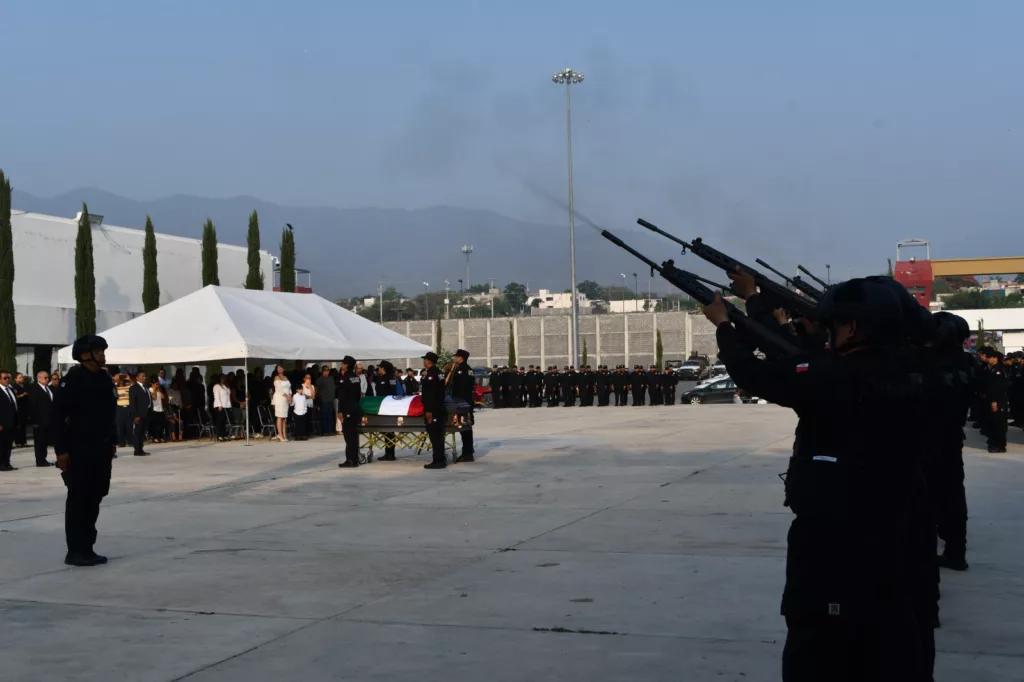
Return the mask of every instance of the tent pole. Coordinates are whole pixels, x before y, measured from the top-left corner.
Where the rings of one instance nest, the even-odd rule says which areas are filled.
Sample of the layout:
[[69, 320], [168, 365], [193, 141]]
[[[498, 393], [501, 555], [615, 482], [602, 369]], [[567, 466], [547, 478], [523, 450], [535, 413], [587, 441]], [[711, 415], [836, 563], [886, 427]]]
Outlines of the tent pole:
[[245, 402], [245, 424], [246, 436], [245, 445], [249, 447], [250, 431], [250, 420], [249, 422], [250, 407], [249, 403], [251, 399], [249, 392], [248, 375], [248, 358], [244, 357], [244, 370]]

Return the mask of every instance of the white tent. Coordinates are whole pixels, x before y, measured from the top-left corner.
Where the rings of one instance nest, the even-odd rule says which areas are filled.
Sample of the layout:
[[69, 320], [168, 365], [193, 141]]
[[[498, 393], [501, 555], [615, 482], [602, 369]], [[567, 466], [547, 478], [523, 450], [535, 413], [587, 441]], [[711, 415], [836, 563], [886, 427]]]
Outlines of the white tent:
[[[347, 355], [360, 359], [386, 359], [415, 356], [431, 350], [428, 346], [414, 341], [312, 294], [294, 294], [221, 287], [211, 285], [139, 317], [100, 333], [108, 342], [107, 363], [128, 365], [204, 363], [251, 364], [255, 361], [275, 362], [279, 360], [336, 361]], [[59, 350], [59, 363], [72, 364], [71, 345]]]

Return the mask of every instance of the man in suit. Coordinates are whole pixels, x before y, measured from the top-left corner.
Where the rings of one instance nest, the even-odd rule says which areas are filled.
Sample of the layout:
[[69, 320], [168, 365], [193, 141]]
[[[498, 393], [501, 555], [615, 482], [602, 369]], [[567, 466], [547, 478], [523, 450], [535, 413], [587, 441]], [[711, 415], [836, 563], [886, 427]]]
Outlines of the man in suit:
[[18, 421], [18, 405], [15, 392], [11, 385], [11, 373], [3, 369], [0, 373], [0, 472], [9, 472], [17, 469], [11, 465], [11, 455], [15, 429]]
[[47, 449], [51, 441], [50, 433], [51, 417], [54, 395], [49, 386], [50, 377], [48, 371], [42, 370], [36, 374], [36, 383], [29, 387], [28, 408], [28, 419], [33, 431], [33, 437], [36, 463], [36, 467], [48, 467], [54, 465], [47, 458]]
[[145, 456], [149, 454], [142, 449], [150, 410], [152, 406], [152, 399], [146, 384], [146, 372], [138, 371], [135, 376], [136, 382], [131, 386], [129, 394], [129, 409], [133, 423], [134, 430], [133, 434], [134, 456]]

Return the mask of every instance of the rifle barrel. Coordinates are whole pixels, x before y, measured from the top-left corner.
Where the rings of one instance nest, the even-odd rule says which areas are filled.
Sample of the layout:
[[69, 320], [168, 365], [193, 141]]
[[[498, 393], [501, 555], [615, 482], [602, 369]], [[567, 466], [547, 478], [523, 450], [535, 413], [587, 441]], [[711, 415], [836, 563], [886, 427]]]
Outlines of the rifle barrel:
[[792, 280], [770, 265], [758, 257], [755, 261], [758, 264], [764, 267], [782, 279], [788, 284], [792, 284]]
[[690, 248], [690, 243], [664, 231], [648, 221], [640, 217], [637, 221], [638, 224], [677, 243], [681, 245], [685, 248]]
[[808, 270], [801, 265], [797, 265], [798, 269], [810, 277], [823, 287], [828, 288], [829, 286], [827, 283], [816, 276]]

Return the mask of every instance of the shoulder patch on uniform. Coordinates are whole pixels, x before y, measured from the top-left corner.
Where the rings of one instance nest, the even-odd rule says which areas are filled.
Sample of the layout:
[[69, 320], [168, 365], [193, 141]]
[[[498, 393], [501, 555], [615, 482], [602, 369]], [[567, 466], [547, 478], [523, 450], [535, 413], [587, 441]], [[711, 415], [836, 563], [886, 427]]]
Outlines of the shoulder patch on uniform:
[[801, 373], [809, 371], [809, 363], [803, 363], [796, 365], [795, 370], [797, 373]]

